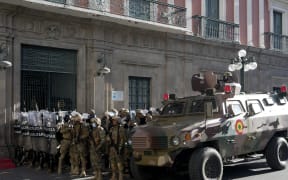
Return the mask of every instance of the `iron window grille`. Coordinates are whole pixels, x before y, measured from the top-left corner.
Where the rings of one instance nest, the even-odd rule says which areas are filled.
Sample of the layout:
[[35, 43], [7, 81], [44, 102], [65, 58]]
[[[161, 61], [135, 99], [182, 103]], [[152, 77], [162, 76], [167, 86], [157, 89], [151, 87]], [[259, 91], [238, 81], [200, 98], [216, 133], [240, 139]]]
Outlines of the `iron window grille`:
[[159, 1], [155, 0], [92, 0], [44, 0], [50, 2], [64, 5], [64, 8], [68, 6], [78, 7], [80, 8], [94, 10], [99, 12], [103, 12], [113, 14], [124, 16], [132, 17], [132, 18], [155, 22], [180, 27], [186, 27], [186, 8], [177, 6]]
[[151, 78], [141, 77], [136, 77], [130, 76], [129, 79], [129, 109], [133, 110], [140, 109], [149, 109], [150, 107], [150, 84]]
[[238, 42], [239, 40], [239, 24], [230, 23], [228, 22], [222, 21], [218, 19], [215, 19], [203, 16], [196, 15], [192, 17], [193, 19], [193, 30], [196, 36], [199, 36], [204, 38], [228, 42]]
[[60, 108], [63, 110], [70, 110], [75, 109], [76, 105], [76, 71], [77, 51], [71, 50], [43, 47], [27, 45], [22, 45], [21, 60], [21, 110], [36, 110], [36, 104], [39, 109], [59, 110], [57, 109]]

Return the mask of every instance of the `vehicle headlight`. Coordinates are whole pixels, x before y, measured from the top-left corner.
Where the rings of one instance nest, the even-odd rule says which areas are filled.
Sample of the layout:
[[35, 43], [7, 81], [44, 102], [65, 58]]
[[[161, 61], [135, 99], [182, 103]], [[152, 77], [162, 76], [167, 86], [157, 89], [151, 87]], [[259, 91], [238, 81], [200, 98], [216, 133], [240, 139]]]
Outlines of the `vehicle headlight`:
[[171, 144], [175, 146], [178, 146], [180, 143], [180, 138], [177, 136], [173, 136], [171, 139]]

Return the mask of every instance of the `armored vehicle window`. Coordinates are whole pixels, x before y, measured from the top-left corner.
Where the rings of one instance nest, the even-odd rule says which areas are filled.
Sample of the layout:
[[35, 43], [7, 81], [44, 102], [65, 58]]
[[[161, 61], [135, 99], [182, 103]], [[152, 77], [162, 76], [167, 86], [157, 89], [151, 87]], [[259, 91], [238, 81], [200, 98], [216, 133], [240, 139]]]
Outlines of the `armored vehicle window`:
[[230, 115], [235, 116], [240, 114], [244, 112], [244, 110], [240, 102], [241, 101], [227, 101], [226, 104], [226, 112]]
[[280, 98], [280, 96], [278, 101], [279, 105], [283, 105], [287, 103], [286, 102], [284, 98]]
[[202, 100], [198, 100], [196, 101], [192, 101], [189, 109], [189, 113], [202, 112], [204, 112], [204, 101]]
[[181, 102], [177, 102], [179, 103], [172, 103], [168, 104], [164, 107], [162, 113], [161, 111], [161, 115], [173, 115], [182, 114], [185, 106], [185, 103]]
[[247, 108], [249, 112], [250, 115], [254, 115], [262, 112], [263, 110], [262, 106], [258, 100], [248, 100], [247, 103]]
[[274, 105], [274, 102], [272, 98], [264, 98], [263, 101], [266, 106], [270, 106]]
[[203, 99], [205, 100], [201, 99], [203, 100], [193, 100], [190, 104], [189, 109], [189, 113], [205, 112], [204, 111], [204, 106], [205, 102], [212, 102], [213, 108], [213, 112], [218, 112], [218, 110], [215, 99]]

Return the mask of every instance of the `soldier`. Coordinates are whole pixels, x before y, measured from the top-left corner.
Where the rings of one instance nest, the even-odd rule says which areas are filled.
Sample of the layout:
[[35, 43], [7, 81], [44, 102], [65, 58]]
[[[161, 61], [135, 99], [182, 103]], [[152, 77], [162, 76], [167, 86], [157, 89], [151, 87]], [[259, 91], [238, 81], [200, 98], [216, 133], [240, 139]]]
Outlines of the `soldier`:
[[131, 117], [129, 113], [129, 110], [124, 108], [123, 108], [119, 110], [119, 116], [121, 119], [121, 123], [124, 127], [126, 129], [130, 128], [129, 129], [133, 126], [131, 122]]
[[[59, 130], [62, 135], [62, 139], [60, 145], [60, 155], [58, 163], [58, 174], [61, 174], [62, 172], [62, 167], [63, 161], [66, 155], [69, 151], [71, 145], [72, 139], [72, 128], [73, 128], [72, 124], [69, 123], [70, 119], [70, 116], [68, 114], [64, 117], [64, 121], [63, 123], [60, 127]], [[71, 170], [72, 172], [72, 168], [71, 166]]]
[[[110, 127], [111, 129], [111, 123], [112, 125], [111, 121], [113, 120], [111, 120], [114, 115], [114, 114], [115, 113], [106, 111], [104, 114], [104, 115], [101, 119], [101, 125], [104, 129], [106, 135], [110, 134], [109, 133]], [[105, 142], [104, 149], [103, 159], [104, 161], [104, 166], [105, 168], [109, 168], [109, 145], [106, 143]]]
[[149, 110], [146, 115], [146, 122], [148, 122], [152, 121], [152, 114], [153, 114], [152, 110]]
[[138, 125], [143, 125], [147, 123], [146, 120], [146, 116], [144, 110], [140, 109], [136, 109], [136, 115], [135, 119]]
[[133, 127], [134, 127], [134, 123], [132, 123], [130, 114], [128, 109], [123, 108], [119, 111], [119, 115], [121, 119], [121, 125], [124, 127], [125, 131], [126, 138], [124, 138], [128, 141], [125, 141], [125, 145], [123, 157], [124, 169], [129, 171], [130, 170], [129, 165], [130, 157], [132, 153], [132, 149], [130, 145], [129, 144], [128, 140], [130, 139]]
[[86, 162], [87, 150], [87, 142], [89, 135], [89, 124], [86, 124], [88, 123], [82, 121], [82, 118], [80, 114], [76, 112], [72, 113], [72, 119], [74, 126], [73, 124], [72, 137], [72, 146], [70, 156], [71, 160], [71, 169], [73, 165], [74, 169], [75, 168], [73, 172], [72, 170], [72, 174], [78, 174], [79, 167], [78, 158], [80, 155], [81, 167], [81, 172], [80, 176], [83, 177], [87, 176], [86, 175], [86, 166], [87, 160]]
[[101, 165], [101, 158], [103, 146], [105, 142], [105, 132], [103, 128], [101, 126], [101, 120], [98, 118], [92, 118], [90, 122], [91, 131], [90, 132], [89, 141], [90, 159], [95, 176], [95, 180], [102, 180]]
[[109, 134], [107, 138], [108, 144], [110, 145], [109, 150], [109, 155], [110, 163], [112, 171], [112, 175], [111, 180], [116, 180], [117, 174], [118, 172], [118, 180], [123, 180], [123, 162], [124, 148], [126, 140], [125, 130], [124, 130], [123, 126], [120, 125], [120, 117], [118, 116], [114, 116], [112, 119], [112, 126], [109, 132]]

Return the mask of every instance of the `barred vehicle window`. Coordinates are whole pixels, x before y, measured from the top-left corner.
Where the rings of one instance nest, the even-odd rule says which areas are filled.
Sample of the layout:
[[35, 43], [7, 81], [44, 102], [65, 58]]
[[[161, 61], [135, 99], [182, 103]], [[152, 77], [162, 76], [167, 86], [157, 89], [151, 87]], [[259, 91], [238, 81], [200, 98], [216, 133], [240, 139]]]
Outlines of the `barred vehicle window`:
[[187, 112], [192, 113], [203, 112], [205, 111], [204, 106], [205, 102], [212, 102], [213, 108], [213, 112], [218, 112], [218, 108], [216, 104], [216, 100], [214, 99], [203, 99], [199, 100], [193, 100], [190, 104], [189, 111]]
[[172, 103], [168, 104], [164, 107], [162, 113], [160, 114], [165, 115], [178, 115], [183, 113], [184, 111], [185, 103], [181, 102], [177, 102], [179, 103]]
[[236, 116], [244, 112], [244, 109], [240, 101], [232, 100], [234, 101], [227, 101], [226, 104], [226, 113], [231, 114], [229, 115], [234, 115]]
[[258, 100], [248, 100], [247, 103], [247, 110], [251, 113], [252, 113], [251, 115], [257, 114], [263, 111], [263, 107], [262, 106]]

